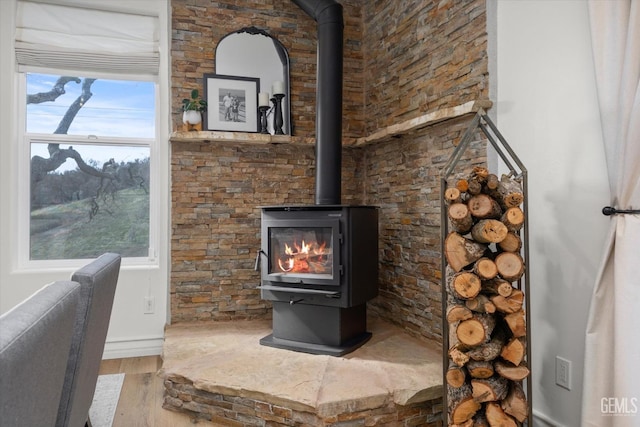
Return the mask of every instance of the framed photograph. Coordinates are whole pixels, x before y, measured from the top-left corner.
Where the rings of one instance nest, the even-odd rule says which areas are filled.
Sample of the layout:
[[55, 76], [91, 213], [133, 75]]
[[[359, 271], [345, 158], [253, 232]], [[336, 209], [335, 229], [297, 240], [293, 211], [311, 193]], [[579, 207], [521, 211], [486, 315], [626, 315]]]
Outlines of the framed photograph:
[[260, 78], [244, 77], [213, 74], [204, 74], [204, 91], [207, 102], [207, 112], [205, 116], [205, 130], [217, 131], [259, 132], [258, 100]]

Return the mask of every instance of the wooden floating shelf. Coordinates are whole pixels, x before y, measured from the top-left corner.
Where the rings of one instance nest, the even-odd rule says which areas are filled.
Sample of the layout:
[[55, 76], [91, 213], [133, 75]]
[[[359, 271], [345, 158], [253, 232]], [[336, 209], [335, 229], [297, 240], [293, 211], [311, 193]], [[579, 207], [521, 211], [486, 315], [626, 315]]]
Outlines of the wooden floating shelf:
[[441, 122], [461, 117], [471, 113], [476, 113], [481, 109], [489, 109], [493, 103], [489, 100], [480, 100], [478, 101], [472, 101], [456, 106], [436, 110], [406, 121], [386, 127], [373, 133], [366, 137], [358, 138], [353, 145], [357, 146], [361, 146], [385, 140], [394, 137], [398, 137]]
[[287, 135], [274, 135], [257, 133], [222, 131], [178, 131], [172, 133], [170, 139], [173, 142], [241, 142], [253, 144], [290, 144], [313, 145], [316, 139]]
[[[343, 138], [343, 147], [359, 147], [401, 136], [441, 122], [461, 117], [472, 113], [476, 113], [481, 109], [489, 109], [493, 103], [489, 100], [480, 100], [478, 101], [471, 101], [457, 106], [440, 109], [379, 130], [365, 137], [357, 138]], [[315, 138], [286, 135], [274, 135], [257, 133], [222, 131], [179, 131], [171, 133], [170, 142], [239, 142], [253, 144], [280, 144], [315, 145]]]

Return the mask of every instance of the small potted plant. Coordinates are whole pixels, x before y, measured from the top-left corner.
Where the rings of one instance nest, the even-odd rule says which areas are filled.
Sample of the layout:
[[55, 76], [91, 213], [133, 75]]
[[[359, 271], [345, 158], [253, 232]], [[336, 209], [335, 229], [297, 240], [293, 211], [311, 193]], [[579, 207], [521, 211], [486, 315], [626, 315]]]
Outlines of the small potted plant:
[[199, 96], [199, 92], [196, 88], [191, 91], [191, 98], [187, 98], [183, 99], [182, 103], [183, 117], [183, 123], [187, 124], [196, 125], [202, 122], [202, 118], [201, 113], [205, 111], [207, 107], [207, 101], [200, 98]]

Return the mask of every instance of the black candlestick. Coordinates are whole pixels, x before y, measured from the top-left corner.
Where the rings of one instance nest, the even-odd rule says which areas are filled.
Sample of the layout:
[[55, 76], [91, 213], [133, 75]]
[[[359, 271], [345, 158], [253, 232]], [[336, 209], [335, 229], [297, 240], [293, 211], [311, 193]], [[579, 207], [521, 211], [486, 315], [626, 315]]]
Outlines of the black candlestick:
[[274, 104], [275, 108], [274, 117], [274, 134], [279, 135], [284, 135], [284, 132], [282, 131], [283, 121], [283, 117], [281, 103], [285, 95], [283, 94], [274, 94], [271, 100]]
[[269, 132], [267, 128], [267, 110], [270, 108], [267, 106], [259, 106], [260, 118], [261, 128], [260, 133], [264, 134], [268, 134]]

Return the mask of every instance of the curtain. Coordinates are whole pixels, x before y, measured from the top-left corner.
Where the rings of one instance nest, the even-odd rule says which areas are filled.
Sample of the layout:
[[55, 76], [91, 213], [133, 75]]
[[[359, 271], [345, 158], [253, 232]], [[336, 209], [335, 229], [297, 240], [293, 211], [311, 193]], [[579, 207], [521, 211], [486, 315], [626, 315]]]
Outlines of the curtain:
[[[640, 215], [620, 214], [610, 217], [610, 227], [599, 272], [592, 295], [586, 333], [582, 415], [582, 426], [615, 427], [640, 426], [640, 330], [638, 319], [640, 315]], [[609, 204], [619, 209], [640, 209], [640, 0], [621, 0], [611, 1], [589, 0], [589, 9], [597, 88], [611, 198]]]
[[25, 0], [20, 0], [17, 5], [16, 26], [16, 42], [15, 47], [17, 63], [24, 66], [78, 70], [118, 72], [133, 74], [158, 74], [159, 60], [159, 26], [158, 17], [42, 2]]

